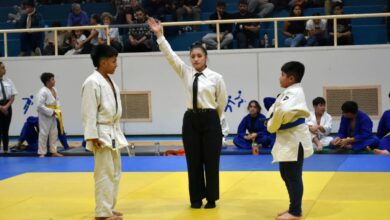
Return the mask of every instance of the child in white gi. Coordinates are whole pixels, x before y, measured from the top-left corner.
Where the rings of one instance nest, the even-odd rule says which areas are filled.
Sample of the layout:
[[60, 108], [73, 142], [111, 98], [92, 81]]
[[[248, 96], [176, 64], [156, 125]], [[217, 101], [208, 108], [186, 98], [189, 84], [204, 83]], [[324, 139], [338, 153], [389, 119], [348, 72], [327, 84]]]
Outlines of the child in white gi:
[[94, 65], [97, 69], [86, 79], [82, 87], [82, 119], [84, 131], [84, 137], [87, 142], [86, 149], [93, 151], [95, 159], [95, 169], [94, 173], [95, 185], [95, 194], [96, 206], [95, 213], [96, 219], [113, 220], [120, 220], [124, 214], [114, 211], [116, 203], [121, 172], [121, 168], [120, 149], [127, 146], [127, 141], [120, 128], [120, 118], [122, 113], [120, 91], [117, 85], [110, 79], [109, 74], [114, 74], [118, 62], [116, 62], [118, 53], [115, 49], [107, 45], [97, 45], [90, 54]]
[[306, 122], [312, 135], [313, 147], [316, 151], [322, 151], [324, 146], [328, 146], [333, 139], [329, 134], [330, 134], [332, 127], [332, 117], [325, 111], [326, 107], [326, 103], [325, 99], [321, 97], [318, 97], [313, 100], [313, 105], [314, 111], [309, 113], [310, 115]]
[[[64, 155], [58, 153], [57, 150], [58, 132], [57, 123], [56, 112], [60, 111], [59, 106], [60, 106], [58, 93], [55, 87], [56, 80], [55, 82], [54, 74], [50, 73], [42, 73], [40, 78], [44, 86], [39, 91], [37, 95], [37, 107], [39, 122], [39, 130], [38, 151], [39, 157], [45, 157], [47, 150], [47, 145], [49, 141], [49, 149], [53, 157], [60, 157]], [[63, 120], [58, 120], [61, 122]]]
[[276, 133], [276, 140], [272, 150], [273, 162], [279, 162], [280, 172], [288, 190], [290, 201], [290, 205], [288, 210], [277, 215], [276, 220], [290, 220], [301, 219], [302, 213], [301, 206], [303, 194], [303, 186], [302, 175], [303, 159], [312, 155], [313, 151], [311, 140], [311, 136], [308, 127], [305, 123], [305, 118], [309, 117], [309, 111], [307, 107], [303, 90], [300, 83], [304, 73], [304, 65], [299, 62], [292, 61], [283, 65], [281, 69], [282, 73], [279, 79], [281, 87], [285, 89], [278, 97], [268, 113], [267, 118], [269, 118], [267, 124], [267, 130], [271, 133]]

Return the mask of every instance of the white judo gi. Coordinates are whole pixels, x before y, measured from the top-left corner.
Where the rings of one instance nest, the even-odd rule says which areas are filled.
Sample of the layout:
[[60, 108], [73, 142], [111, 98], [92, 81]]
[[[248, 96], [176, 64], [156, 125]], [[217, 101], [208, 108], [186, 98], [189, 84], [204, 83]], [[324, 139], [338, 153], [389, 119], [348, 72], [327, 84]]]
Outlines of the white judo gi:
[[44, 87], [39, 90], [37, 97], [37, 103], [38, 103], [37, 107], [39, 123], [39, 129], [38, 150], [38, 154], [42, 155], [47, 153], [47, 143], [49, 140], [49, 149], [51, 153], [57, 153], [58, 130], [57, 125], [57, 120], [55, 114], [54, 107], [59, 108], [60, 104], [57, 90], [53, 87], [55, 91], [57, 97], [55, 98], [48, 87]]
[[268, 112], [267, 118], [270, 118], [267, 123], [267, 130], [271, 133], [276, 133], [276, 140], [272, 150], [273, 160], [272, 162], [278, 162], [297, 161], [299, 146], [301, 143], [304, 153], [304, 159], [312, 155], [313, 151], [310, 132], [307, 125], [303, 123], [294, 127], [282, 130], [279, 129], [283, 125], [297, 121], [299, 119], [304, 119], [308, 117], [310, 113], [307, 107], [303, 90], [300, 83], [296, 83], [285, 89], [278, 97]]
[[[325, 111], [320, 120], [320, 124], [319, 125], [323, 127], [325, 131], [326, 132], [323, 132], [319, 131], [317, 135], [312, 133], [311, 132], [312, 138], [312, 139], [317, 136], [317, 137], [320, 141], [320, 143], [324, 146], [328, 146], [333, 139], [329, 134], [331, 133], [332, 125], [332, 117], [326, 112]], [[314, 112], [310, 112], [310, 116], [308, 117], [306, 121], [307, 125], [318, 125], [317, 122], [316, 117]], [[316, 146], [313, 142], [313, 148], [316, 148]]]
[[86, 148], [94, 152], [95, 162], [95, 169], [94, 173], [95, 185], [95, 196], [96, 206], [95, 213], [96, 217], [106, 217], [113, 216], [112, 212], [116, 204], [121, 173], [121, 168], [120, 149], [128, 145], [127, 141], [120, 128], [120, 120], [122, 113], [122, 108], [121, 104], [120, 91], [117, 85], [112, 80], [116, 94], [116, 98], [108, 81], [98, 72], [94, 71], [85, 81], [82, 87], [82, 104], [81, 113], [84, 131], [84, 136], [85, 140], [94, 139], [98, 139], [103, 142], [103, 147], [99, 148], [93, 145], [92, 141], [87, 141]]

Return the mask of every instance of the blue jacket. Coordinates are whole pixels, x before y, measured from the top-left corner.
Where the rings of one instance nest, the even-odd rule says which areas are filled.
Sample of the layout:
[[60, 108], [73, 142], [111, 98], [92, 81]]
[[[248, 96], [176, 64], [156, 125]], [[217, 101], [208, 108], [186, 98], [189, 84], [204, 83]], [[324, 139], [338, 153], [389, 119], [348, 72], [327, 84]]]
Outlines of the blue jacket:
[[340, 124], [340, 127], [337, 136], [341, 138], [353, 137], [356, 141], [361, 141], [366, 139], [372, 137], [372, 133], [373, 123], [372, 121], [367, 114], [359, 110], [356, 117], [356, 121], [354, 133], [351, 135], [349, 135], [351, 127], [351, 119], [346, 118], [342, 116]]
[[243, 137], [247, 134], [247, 130], [251, 133], [257, 133], [258, 137], [261, 137], [265, 135], [269, 135], [266, 128], [264, 124], [264, 120], [266, 117], [262, 114], [260, 113], [256, 118], [256, 122], [254, 123], [254, 127], [251, 126], [251, 122], [252, 118], [250, 114], [249, 114], [243, 118], [239, 125], [237, 132], [238, 136]]

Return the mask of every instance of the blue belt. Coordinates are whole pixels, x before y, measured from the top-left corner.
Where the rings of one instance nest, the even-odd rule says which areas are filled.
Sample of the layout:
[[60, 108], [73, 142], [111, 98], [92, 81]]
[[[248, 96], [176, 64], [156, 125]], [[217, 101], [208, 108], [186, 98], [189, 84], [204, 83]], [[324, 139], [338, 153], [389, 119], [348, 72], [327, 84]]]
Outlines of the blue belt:
[[305, 119], [303, 118], [299, 118], [299, 119], [293, 122], [285, 124], [282, 124], [279, 129], [279, 130], [283, 130], [287, 129], [292, 128], [305, 123]]

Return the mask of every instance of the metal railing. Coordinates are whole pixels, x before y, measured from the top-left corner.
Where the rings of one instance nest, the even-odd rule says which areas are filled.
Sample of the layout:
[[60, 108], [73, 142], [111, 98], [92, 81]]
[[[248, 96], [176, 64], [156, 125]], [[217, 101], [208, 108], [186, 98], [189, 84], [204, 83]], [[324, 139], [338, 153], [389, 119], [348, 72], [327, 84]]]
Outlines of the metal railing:
[[13, 33], [24, 33], [43, 32], [54, 31], [54, 36], [55, 56], [58, 56], [58, 31], [82, 30], [103, 29], [107, 30], [106, 31], [106, 37], [108, 46], [110, 43], [109, 25], [97, 25], [95, 26], [82, 26], [62, 27], [54, 27], [40, 28], [20, 29], [16, 29], [0, 30], [0, 33], [2, 33], [4, 38], [3, 37], [4, 43], [4, 57], [8, 57], [8, 34]]
[[[314, 19], [322, 19], [333, 20], [333, 45], [337, 47], [337, 20], [340, 19], [372, 18], [381, 17], [390, 17], [390, 13], [370, 13], [368, 14], [356, 14], [334, 15], [314, 16], [292, 17], [266, 18], [240, 19], [215, 20], [197, 21], [173, 22], [163, 22], [162, 27], [180, 26], [199, 25], [216, 25], [217, 43], [217, 49], [220, 50], [220, 25], [223, 24], [249, 23], [260, 22], [274, 22], [274, 36], [275, 48], [279, 48], [278, 41], [278, 22], [287, 21], [307, 20]], [[54, 31], [55, 56], [58, 56], [58, 49], [57, 32], [61, 30], [76, 30], [99, 29], [106, 29], [107, 37], [107, 45], [110, 41], [109, 30], [110, 26], [106, 25], [98, 25], [96, 26], [88, 26], [66, 27], [37, 28], [25, 29], [18, 29], [0, 30], [0, 33], [3, 33], [4, 37], [4, 56], [7, 57], [8, 55], [8, 49], [7, 34], [10, 33], [33, 32], [39, 32]]]

